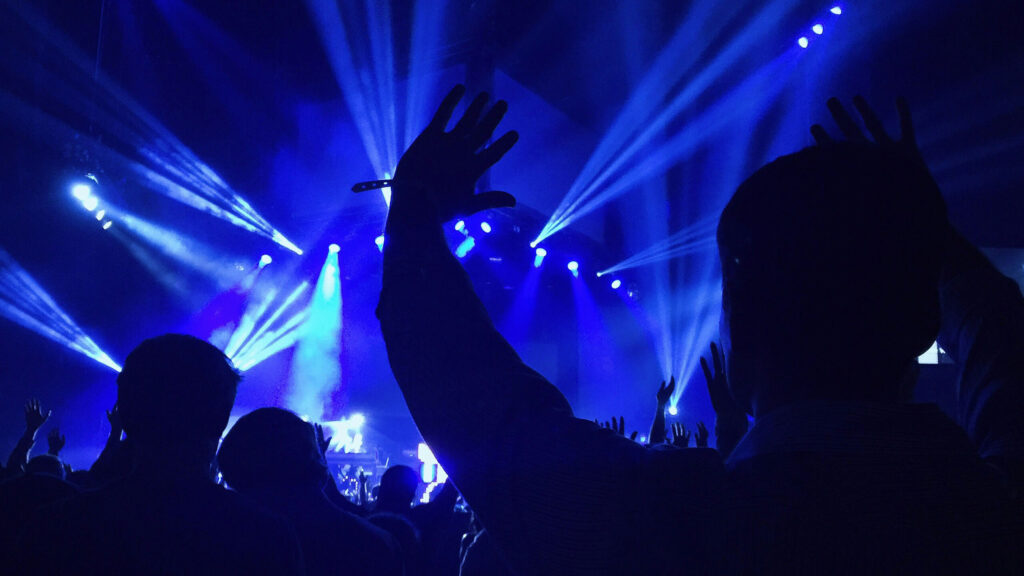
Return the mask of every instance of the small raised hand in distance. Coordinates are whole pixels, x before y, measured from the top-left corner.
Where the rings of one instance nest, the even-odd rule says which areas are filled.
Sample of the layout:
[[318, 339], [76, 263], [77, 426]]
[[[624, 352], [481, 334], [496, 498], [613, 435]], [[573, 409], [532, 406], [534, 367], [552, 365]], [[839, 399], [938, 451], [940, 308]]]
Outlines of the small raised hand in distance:
[[701, 420], [698, 424], [697, 430], [694, 436], [695, 442], [696, 447], [700, 448], [704, 448], [708, 447], [709, 432]]
[[716, 439], [716, 447], [723, 457], [728, 456], [747, 432], [748, 423], [745, 411], [736, 403], [729, 391], [725, 368], [725, 360], [722, 351], [713, 341], [710, 345], [711, 367], [705, 357], [700, 357], [700, 365], [705, 378], [712, 406], [716, 415], [714, 427]]
[[117, 404], [115, 404], [111, 410], [106, 411], [106, 416], [110, 426], [110, 430], [108, 438], [108, 442], [119, 442], [124, 431], [122, 418]]
[[[325, 457], [330, 446], [333, 436], [325, 438], [324, 429], [320, 424], [314, 422], [314, 427], [317, 444], [321, 455]], [[359, 474], [362, 474], [361, 469]]]
[[58, 427], [54, 427], [49, 433], [47, 437], [48, 447], [48, 454], [58, 456], [60, 452], [66, 444], [66, 440], [65, 436], [61, 435]]
[[445, 97], [429, 124], [404, 153], [397, 167], [392, 188], [395, 204], [401, 204], [404, 198], [414, 196], [428, 202], [409, 209], [421, 210], [426, 207], [435, 209], [438, 222], [444, 222], [459, 216], [467, 216], [486, 209], [515, 206], [515, 198], [506, 192], [490, 191], [475, 194], [474, 189], [476, 181], [516, 143], [519, 135], [514, 131], [506, 133], [491, 144], [485, 147], [507, 110], [507, 103], [499, 100], [484, 113], [489, 97], [484, 93], [478, 95], [470, 104], [452, 129], [445, 131], [455, 108], [466, 92], [465, 86], [457, 85]]
[[663, 443], [666, 439], [665, 418], [665, 409], [673, 394], [676, 386], [674, 376], [672, 376], [667, 383], [662, 381], [656, 394], [657, 404], [655, 415], [651, 428], [648, 441], [650, 445], [655, 445]]
[[31, 399], [26, 404], [24, 409], [26, 426], [26, 433], [35, 434], [38, 430], [48, 419], [53, 411], [48, 411], [44, 414], [38, 399]]
[[681, 448], [686, 448], [689, 444], [690, 434], [682, 423], [673, 423], [672, 428], [673, 437], [672, 440], [672, 445]]

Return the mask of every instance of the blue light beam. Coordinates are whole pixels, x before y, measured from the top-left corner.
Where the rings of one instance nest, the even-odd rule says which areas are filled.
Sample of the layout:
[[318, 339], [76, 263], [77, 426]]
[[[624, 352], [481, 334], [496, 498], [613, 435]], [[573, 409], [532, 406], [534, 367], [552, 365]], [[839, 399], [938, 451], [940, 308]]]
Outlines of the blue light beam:
[[59, 344], [80, 353], [117, 372], [121, 372], [121, 366], [102, 350], [28, 273], [4, 250], [0, 247], [0, 314], [17, 324]]

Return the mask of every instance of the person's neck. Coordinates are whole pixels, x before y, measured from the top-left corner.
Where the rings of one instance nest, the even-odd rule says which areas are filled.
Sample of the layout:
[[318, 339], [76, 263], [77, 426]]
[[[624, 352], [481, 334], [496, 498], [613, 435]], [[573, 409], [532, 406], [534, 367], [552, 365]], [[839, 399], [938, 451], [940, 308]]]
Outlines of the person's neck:
[[165, 483], [181, 483], [214, 482], [214, 476], [212, 471], [213, 453], [201, 447], [156, 446], [136, 440], [133, 452], [133, 476], [144, 477]]

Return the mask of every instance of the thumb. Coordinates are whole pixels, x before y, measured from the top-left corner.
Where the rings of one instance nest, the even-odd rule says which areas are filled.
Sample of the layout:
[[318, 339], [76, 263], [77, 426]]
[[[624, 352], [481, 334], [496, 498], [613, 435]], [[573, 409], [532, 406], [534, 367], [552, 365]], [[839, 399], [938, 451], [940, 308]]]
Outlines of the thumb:
[[516, 204], [516, 198], [507, 192], [499, 191], [488, 191], [473, 196], [468, 199], [460, 211], [465, 216], [471, 215], [484, 210], [495, 208], [514, 207]]

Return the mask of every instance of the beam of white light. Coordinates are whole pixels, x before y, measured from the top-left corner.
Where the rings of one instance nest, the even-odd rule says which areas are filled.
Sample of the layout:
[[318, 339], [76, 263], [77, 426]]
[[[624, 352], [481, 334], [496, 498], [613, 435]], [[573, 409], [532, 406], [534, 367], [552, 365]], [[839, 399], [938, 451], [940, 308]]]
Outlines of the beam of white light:
[[309, 320], [309, 310], [303, 310], [294, 316], [279, 328], [264, 335], [259, 341], [255, 342], [251, 350], [243, 356], [233, 359], [237, 368], [241, 371], [247, 371], [265, 360], [278, 353], [294, 346], [303, 333], [304, 325]]
[[[766, 37], [774, 33], [789, 7], [784, 3], [776, 0], [765, 5], [730, 43], [695, 76], [684, 84], [682, 89], [665, 107], [659, 106], [660, 99], [646, 101], [646, 107], [639, 106], [631, 99], [613, 125], [614, 137], [606, 137], [596, 154], [597, 160], [592, 158], [535, 240], [535, 244], [563, 229], [581, 216], [592, 211], [636, 184], [636, 178], [627, 186], [619, 185], [617, 180], [602, 188], [620, 169], [637, 164], [653, 138], [694, 104], [697, 99], [724, 76], [729, 69], [742, 62], [757, 45], [766, 41]], [[662, 81], [667, 73], [661, 68], [664, 52], [640, 85], [641, 93], [647, 98], [668, 94], [648, 87], [651, 78]], [[761, 95], [754, 92], [742, 94], [741, 104], [752, 105]], [[653, 119], [643, 114], [650, 109], [661, 110]], [[670, 48], [680, 41], [678, 33], [669, 44]], [[672, 145], [671, 141], [655, 150], [655, 154]], [[758, 76], [763, 76], [763, 70], [777, 64], [777, 60], [764, 67]], [[729, 110], [720, 105], [714, 107], [720, 112]], [[699, 56], [704, 50], [692, 50]], [[708, 134], [699, 135], [702, 141]], [[775, 84], [782, 84], [776, 76]], [[657, 166], [662, 171], [668, 166]], [[734, 96], [741, 91], [732, 90]], [[749, 80], [742, 85], [750, 86]], [[645, 172], [647, 177], [653, 172]]]
[[[138, 166], [137, 175], [146, 175], [147, 171], [159, 174], [166, 183], [150, 177], [149, 187], [185, 204], [206, 212], [265, 237], [296, 253], [302, 251], [257, 212], [251, 205], [142, 106], [106, 76], [93, 70], [93, 64], [77, 47], [32, 10], [28, 3], [5, 3], [0, 10], [0, 34], [20, 39], [28, 35], [32, 40], [12, 41], [10, 50], [0, 57], [0, 66], [16, 78], [41, 87], [38, 102], [31, 107], [46, 115], [44, 107], [60, 110], [60, 128], [74, 136], [93, 125], [104, 133], [103, 144], [97, 139], [75, 139], [80, 145], [91, 147], [98, 155], [113, 155]], [[16, 112], [5, 107], [1, 111], [17, 121]], [[175, 187], [169, 191], [166, 182], [173, 183]], [[38, 127], [29, 125], [31, 134]], [[105, 148], [110, 154], [100, 154]], [[48, 134], [36, 137], [53, 137]]]
[[[263, 321], [259, 328], [254, 331], [252, 329], [256, 321], [263, 317], [271, 302], [276, 298], [277, 290], [271, 292], [253, 311], [251, 316], [252, 320], [250, 325], [243, 332], [241, 324], [236, 332], [238, 336], [237, 341], [234, 335], [225, 353], [230, 357], [248, 354], [260, 340], [263, 336], [310, 286], [309, 282], [303, 281], [267, 319]], [[250, 316], [248, 308], [243, 316], [243, 323], [246, 322], [245, 317]]]
[[[409, 146], [431, 117], [426, 97], [435, 93], [431, 80], [443, 62], [439, 47], [447, 0], [416, 2], [411, 32], [409, 67], [407, 73], [402, 141], [399, 141], [396, 78], [390, 3], [373, 0], [358, 2], [339, 3], [334, 0], [306, 0], [325, 51], [371, 165], [378, 179], [390, 179], [399, 159], [399, 145]], [[390, 206], [390, 189], [380, 190], [386, 204]]]
[[310, 314], [300, 337], [292, 360], [291, 385], [286, 396], [286, 406], [297, 413], [309, 415], [312, 420], [320, 420], [332, 392], [342, 384], [341, 360], [342, 298], [338, 252], [329, 251], [312, 295], [309, 307]]
[[88, 357], [120, 373], [121, 367], [88, 336], [53, 299], [6, 251], [0, 248], [0, 315], [40, 335]]
[[[372, 167], [378, 178], [382, 178], [397, 165], [389, 160], [397, 156], [397, 150], [389, 151], [379, 120], [386, 115], [373, 105], [382, 102], [378, 99], [381, 95], [364, 85], [362, 72], [353, 59], [353, 45], [349, 38], [338, 4], [335, 0], [306, 0], [306, 4], [312, 15], [327, 56], [362, 141]], [[368, 35], [364, 40], [368, 44], [378, 44], [381, 40]], [[374, 13], [374, 6], [368, 6], [368, 13]]]
[[748, 113], [753, 109], [761, 109], [770, 105], [781, 94], [784, 83], [779, 80], [794, 62], [784, 55], [751, 75], [738, 86], [697, 117], [689, 121], [683, 129], [666, 140], [662, 146], [639, 159], [607, 186], [601, 189], [591, 188], [586, 195], [585, 204], [580, 204], [572, 215], [547, 228], [537, 239], [541, 240], [566, 227], [576, 219], [593, 211], [637, 186], [641, 182], [653, 176], [661, 174], [692, 153], [711, 136], [722, 129], [737, 117]]
[[693, 225], [689, 226], [608, 268], [599, 272], [600, 276], [644, 265], [666, 260], [704, 248], [708, 242], [714, 243], [714, 232], [717, 226], [717, 216], [703, 219]]

